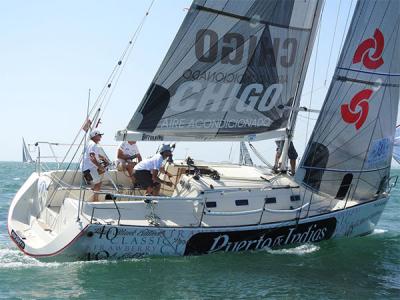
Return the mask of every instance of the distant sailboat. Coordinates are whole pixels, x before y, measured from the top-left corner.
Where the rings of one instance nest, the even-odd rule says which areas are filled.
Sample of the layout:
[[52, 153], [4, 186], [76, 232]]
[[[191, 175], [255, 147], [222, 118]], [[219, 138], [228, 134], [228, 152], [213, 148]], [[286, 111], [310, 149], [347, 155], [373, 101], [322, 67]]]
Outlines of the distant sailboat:
[[394, 158], [396, 162], [400, 164], [400, 125], [397, 125], [394, 139], [393, 146], [393, 158]]
[[25, 142], [24, 138], [22, 138], [22, 162], [27, 163], [33, 163], [34, 161], [31, 156], [29, 150], [29, 149], [26, 143]]

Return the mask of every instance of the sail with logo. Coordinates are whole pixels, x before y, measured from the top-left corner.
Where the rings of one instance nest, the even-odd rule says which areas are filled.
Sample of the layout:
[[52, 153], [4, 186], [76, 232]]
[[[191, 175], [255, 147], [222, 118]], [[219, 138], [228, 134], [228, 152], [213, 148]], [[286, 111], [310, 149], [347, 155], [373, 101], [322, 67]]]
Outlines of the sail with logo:
[[117, 133], [117, 139], [125, 139], [136, 132], [144, 133], [142, 139], [166, 139], [170, 137], [174, 140], [251, 140], [271, 138], [282, 135], [282, 131], [286, 127], [291, 110], [301, 92], [320, 14], [322, 1], [316, 0], [293, 0], [289, 1], [273, 0], [234, 1], [230, 0], [195, 0], [192, 5], [152, 83], [126, 129]]
[[399, 96], [400, 70], [399, 33], [399, 18], [400, 2], [387, 0], [375, 1], [362, 0], [357, 3], [351, 25], [331, 84], [320, 114], [296, 176], [296, 180], [312, 190], [325, 193], [338, 199], [356, 199], [362, 201], [372, 200], [384, 191], [390, 174], [390, 167], [397, 115]]

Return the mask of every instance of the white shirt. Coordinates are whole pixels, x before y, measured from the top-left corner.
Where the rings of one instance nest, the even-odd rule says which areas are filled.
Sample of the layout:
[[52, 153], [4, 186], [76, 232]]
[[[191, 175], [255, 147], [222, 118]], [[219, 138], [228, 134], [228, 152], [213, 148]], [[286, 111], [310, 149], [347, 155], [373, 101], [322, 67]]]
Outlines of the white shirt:
[[120, 150], [126, 155], [131, 156], [139, 154], [139, 150], [136, 144], [129, 144], [126, 140], [119, 145], [117, 152], [117, 161], [121, 162], [125, 162], [126, 160], [118, 158], [118, 150]]
[[158, 153], [149, 158], [144, 160], [135, 165], [134, 169], [137, 170], [149, 170], [147, 171], [156, 170], [160, 170], [161, 167], [164, 159], [160, 153]]
[[83, 171], [85, 171], [89, 169], [97, 169], [97, 167], [90, 159], [90, 154], [92, 153], [94, 154], [97, 161], [100, 162], [99, 153], [99, 148], [97, 144], [94, 141], [90, 140], [85, 150], [81, 166]]

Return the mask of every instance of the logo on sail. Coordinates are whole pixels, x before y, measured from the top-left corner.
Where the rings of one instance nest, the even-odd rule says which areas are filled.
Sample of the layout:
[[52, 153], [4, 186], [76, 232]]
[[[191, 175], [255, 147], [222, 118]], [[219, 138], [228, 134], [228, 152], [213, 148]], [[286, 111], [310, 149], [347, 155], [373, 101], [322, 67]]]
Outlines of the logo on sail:
[[[381, 31], [377, 28], [375, 30], [373, 38], [369, 38], [363, 41], [358, 47], [354, 55], [353, 59], [353, 63], [357, 63], [362, 62], [365, 67], [369, 69], [376, 69], [381, 66], [384, 62], [382, 58], [382, 54], [384, 47], [384, 37]], [[370, 56], [370, 50], [373, 49], [376, 51]]]
[[346, 103], [341, 106], [341, 114], [344, 121], [351, 124], [354, 123], [357, 130], [363, 125], [367, 117], [369, 109], [369, 105], [367, 99], [368, 101], [374, 91], [370, 89], [366, 89], [357, 93], [352, 99], [349, 104]]

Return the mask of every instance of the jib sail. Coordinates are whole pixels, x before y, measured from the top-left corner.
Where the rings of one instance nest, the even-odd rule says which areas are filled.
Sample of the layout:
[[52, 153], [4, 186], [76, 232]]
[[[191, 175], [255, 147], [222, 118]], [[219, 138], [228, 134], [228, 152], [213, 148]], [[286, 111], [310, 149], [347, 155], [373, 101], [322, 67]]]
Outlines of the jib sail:
[[399, 34], [400, 12], [400, 0], [363, 0], [358, 2], [348, 34], [333, 79], [317, 122], [296, 176], [297, 181], [313, 190], [328, 194], [338, 199], [372, 200], [385, 190], [389, 178], [399, 99], [400, 67]]

